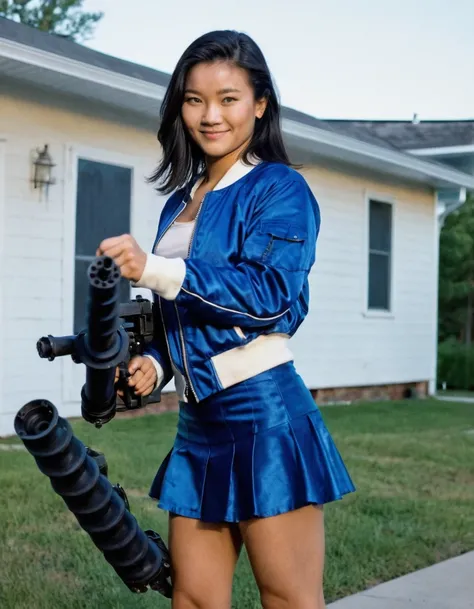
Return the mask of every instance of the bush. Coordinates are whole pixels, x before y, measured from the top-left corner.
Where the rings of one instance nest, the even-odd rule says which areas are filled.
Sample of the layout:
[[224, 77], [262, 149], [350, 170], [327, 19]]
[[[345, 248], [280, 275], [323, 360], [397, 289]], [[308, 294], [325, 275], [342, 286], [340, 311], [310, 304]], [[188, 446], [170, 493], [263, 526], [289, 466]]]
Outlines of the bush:
[[474, 390], [474, 344], [469, 347], [451, 338], [438, 344], [438, 360], [437, 371], [438, 385], [441, 386], [445, 382], [448, 389]]

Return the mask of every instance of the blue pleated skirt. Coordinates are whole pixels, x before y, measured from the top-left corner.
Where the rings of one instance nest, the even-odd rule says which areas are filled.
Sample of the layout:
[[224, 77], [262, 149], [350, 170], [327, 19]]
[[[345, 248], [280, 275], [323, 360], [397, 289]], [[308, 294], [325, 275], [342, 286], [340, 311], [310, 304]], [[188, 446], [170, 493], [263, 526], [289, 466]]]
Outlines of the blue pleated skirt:
[[290, 511], [309, 504], [323, 504], [340, 499], [346, 494], [354, 491], [355, 487], [310, 392], [290, 361], [216, 394], [199, 403], [180, 403], [178, 429], [173, 447], [161, 465], [152, 484], [149, 495], [158, 501], [158, 507], [168, 512], [209, 522], [238, 522], [257, 517], [267, 517]]

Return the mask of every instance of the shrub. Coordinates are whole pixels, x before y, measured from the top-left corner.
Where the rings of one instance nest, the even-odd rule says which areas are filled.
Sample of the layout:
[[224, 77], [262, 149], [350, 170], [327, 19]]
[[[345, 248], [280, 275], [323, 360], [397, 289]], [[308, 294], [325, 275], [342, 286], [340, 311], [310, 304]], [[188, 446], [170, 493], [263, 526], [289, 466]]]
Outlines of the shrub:
[[445, 382], [448, 389], [455, 389], [470, 390], [474, 389], [474, 344], [469, 346], [450, 338], [438, 344], [438, 354], [437, 375], [439, 387]]

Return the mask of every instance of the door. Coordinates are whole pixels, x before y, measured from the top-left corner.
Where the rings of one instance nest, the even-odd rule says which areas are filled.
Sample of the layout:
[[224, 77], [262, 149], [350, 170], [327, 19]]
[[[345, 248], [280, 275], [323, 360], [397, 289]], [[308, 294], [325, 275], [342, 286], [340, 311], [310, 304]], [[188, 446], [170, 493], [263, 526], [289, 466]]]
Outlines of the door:
[[[77, 163], [75, 230], [73, 294], [73, 332], [76, 333], [85, 328], [87, 320], [87, 308], [89, 285], [87, 275], [88, 266], [94, 258], [98, 245], [105, 238], [130, 232], [132, 187], [133, 168], [115, 164], [79, 157]], [[67, 392], [69, 399], [74, 402], [79, 401], [81, 389], [85, 381], [85, 366], [81, 364], [72, 364], [72, 374]], [[119, 301], [124, 302], [130, 300], [130, 283], [122, 278], [120, 285]]]

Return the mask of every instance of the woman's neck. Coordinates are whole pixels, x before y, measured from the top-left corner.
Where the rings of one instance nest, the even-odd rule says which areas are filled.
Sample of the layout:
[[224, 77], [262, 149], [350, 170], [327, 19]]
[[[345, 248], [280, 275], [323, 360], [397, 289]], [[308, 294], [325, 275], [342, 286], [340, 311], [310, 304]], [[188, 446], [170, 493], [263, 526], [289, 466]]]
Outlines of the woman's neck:
[[233, 165], [238, 161], [241, 156], [243, 151], [247, 145], [247, 141], [243, 146], [223, 157], [217, 158], [206, 158], [206, 183], [213, 188], [222, 178]]

